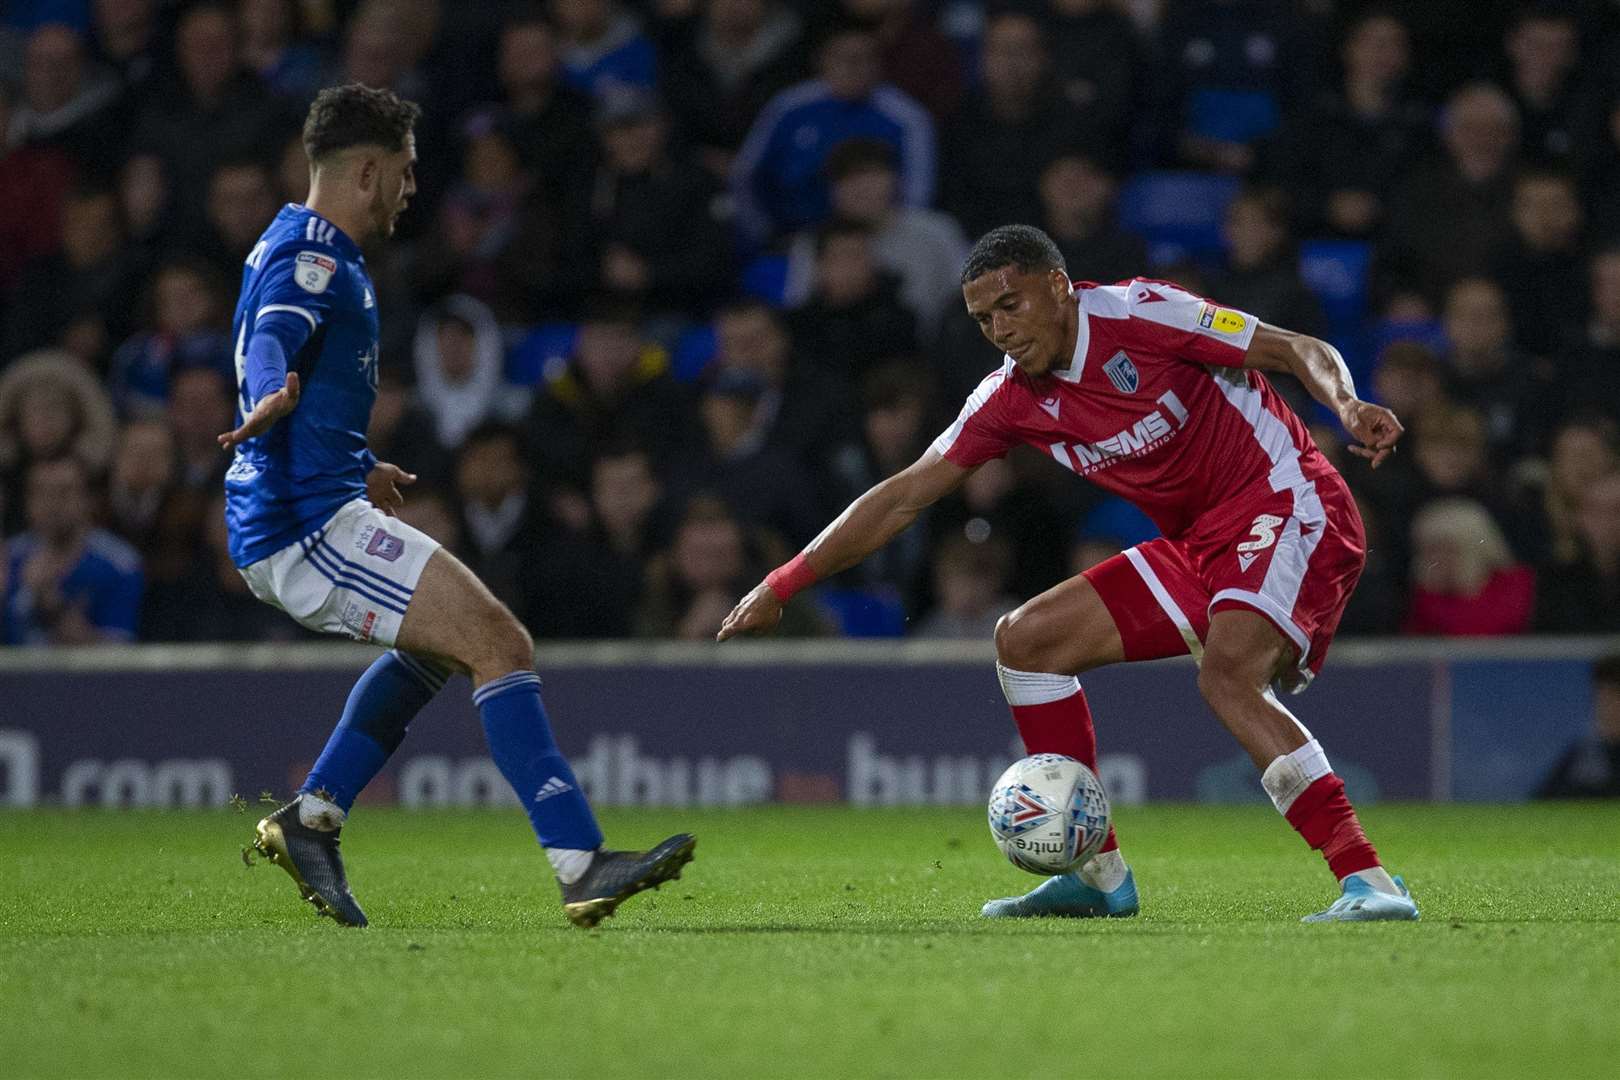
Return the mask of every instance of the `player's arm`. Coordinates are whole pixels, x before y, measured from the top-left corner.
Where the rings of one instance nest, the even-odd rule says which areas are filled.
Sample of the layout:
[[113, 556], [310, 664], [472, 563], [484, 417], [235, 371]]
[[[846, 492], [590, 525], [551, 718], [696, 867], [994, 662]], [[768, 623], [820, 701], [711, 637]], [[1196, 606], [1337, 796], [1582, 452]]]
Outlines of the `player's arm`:
[[973, 470], [953, 463], [930, 448], [912, 465], [876, 485], [857, 498], [796, 557], [773, 572], [738, 603], [724, 621], [716, 640], [723, 641], [739, 633], [772, 630], [780, 619], [783, 605], [797, 592], [819, 580], [856, 565], [908, 527], [924, 509], [959, 487]]
[[1288, 372], [1296, 376], [1314, 399], [1333, 410], [1345, 428], [1360, 444], [1348, 447], [1352, 453], [1365, 458], [1376, 468], [1391, 454], [1404, 429], [1392, 412], [1384, 407], [1361, 400], [1356, 394], [1352, 377], [1339, 351], [1329, 343], [1313, 337], [1262, 323], [1256, 330], [1244, 359], [1244, 367]]

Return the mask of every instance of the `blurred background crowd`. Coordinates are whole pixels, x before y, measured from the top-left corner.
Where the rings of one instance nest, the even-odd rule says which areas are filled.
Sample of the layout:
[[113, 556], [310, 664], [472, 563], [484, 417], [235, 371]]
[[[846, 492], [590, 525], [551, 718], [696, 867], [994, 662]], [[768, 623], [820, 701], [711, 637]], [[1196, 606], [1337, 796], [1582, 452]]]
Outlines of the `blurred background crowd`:
[[[280, 206], [307, 194], [299, 123], [318, 87], [347, 80], [391, 88], [421, 103], [419, 193], [391, 246], [367, 253], [382, 316], [381, 390], [369, 433], [375, 453], [419, 474], [402, 515], [458, 552], [541, 638], [710, 637], [733, 602], [858, 493], [919, 455], [999, 357], [962, 311], [957, 272], [971, 238], [1005, 221], [1039, 224], [1058, 241], [1077, 280], [1156, 276], [1341, 346], [1364, 393], [1394, 408], [1411, 430], [1400, 454], [1376, 473], [1347, 457], [1333, 418], [1284, 387], [1361, 501], [1372, 551], [1342, 633], [1479, 635], [1620, 631], [1620, 4], [1285, 0], [553, 0], [537, 5], [441, 0], [10, 0], [0, 29], [0, 640], [13, 644], [290, 639], [303, 631], [251, 597], [226, 556], [217, 434], [231, 427], [235, 376], [229, 328], [244, 257]], [[886, 550], [791, 606], [784, 633], [987, 638], [999, 613], [1154, 531], [1144, 517], [1031, 452], [990, 463]]]

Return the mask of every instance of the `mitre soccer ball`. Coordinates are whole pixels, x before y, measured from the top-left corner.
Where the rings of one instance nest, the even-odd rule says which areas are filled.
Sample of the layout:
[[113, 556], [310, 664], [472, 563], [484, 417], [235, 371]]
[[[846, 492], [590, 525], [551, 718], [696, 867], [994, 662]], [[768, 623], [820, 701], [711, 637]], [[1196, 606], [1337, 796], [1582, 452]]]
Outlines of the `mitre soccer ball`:
[[1014, 865], [1037, 875], [1059, 875], [1078, 867], [1097, 853], [1108, 835], [1110, 810], [1107, 797], [1095, 774], [1081, 762], [1064, 755], [1045, 753], [1027, 757], [1011, 765], [994, 784], [988, 806], [989, 829], [999, 849]]

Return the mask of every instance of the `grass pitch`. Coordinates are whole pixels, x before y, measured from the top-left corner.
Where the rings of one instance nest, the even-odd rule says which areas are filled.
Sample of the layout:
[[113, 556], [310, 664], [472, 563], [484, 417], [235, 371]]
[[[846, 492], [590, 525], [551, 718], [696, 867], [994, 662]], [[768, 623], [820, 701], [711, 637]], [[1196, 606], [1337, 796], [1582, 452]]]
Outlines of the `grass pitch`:
[[983, 899], [1025, 889], [1037, 880], [999, 862], [978, 811], [778, 808], [741, 812], [607, 812], [609, 839], [628, 847], [685, 827], [699, 834], [698, 858], [680, 881], [632, 902], [597, 932], [567, 926], [544, 862], [517, 811], [432, 814], [363, 809], [344, 837], [350, 875], [373, 926], [356, 932], [313, 917], [281, 870], [264, 863], [245, 869], [238, 854], [258, 813], [0, 813], [0, 1075], [20, 1077], [572, 1077], [1341, 1076], [1506, 1077], [1612, 1075], [1620, 1047], [1620, 806], [1374, 807], [1363, 818], [1392, 867], [1405, 875], [1425, 914], [1423, 923], [1303, 927], [1297, 916], [1324, 906], [1334, 891], [1323, 864], [1266, 808], [1123, 808], [1118, 827], [1145, 897], [1137, 920], [987, 922], [976, 915]]

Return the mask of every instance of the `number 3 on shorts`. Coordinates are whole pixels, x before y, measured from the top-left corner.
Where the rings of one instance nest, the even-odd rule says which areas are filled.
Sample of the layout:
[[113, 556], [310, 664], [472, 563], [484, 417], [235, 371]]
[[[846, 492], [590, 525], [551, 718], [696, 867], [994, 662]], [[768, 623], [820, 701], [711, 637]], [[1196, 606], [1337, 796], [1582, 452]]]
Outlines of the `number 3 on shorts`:
[[1270, 547], [1276, 542], [1276, 529], [1283, 524], [1284, 519], [1270, 514], [1261, 514], [1253, 521], [1250, 532], [1250, 538], [1238, 544], [1236, 548], [1239, 553], [1260, 551]]

